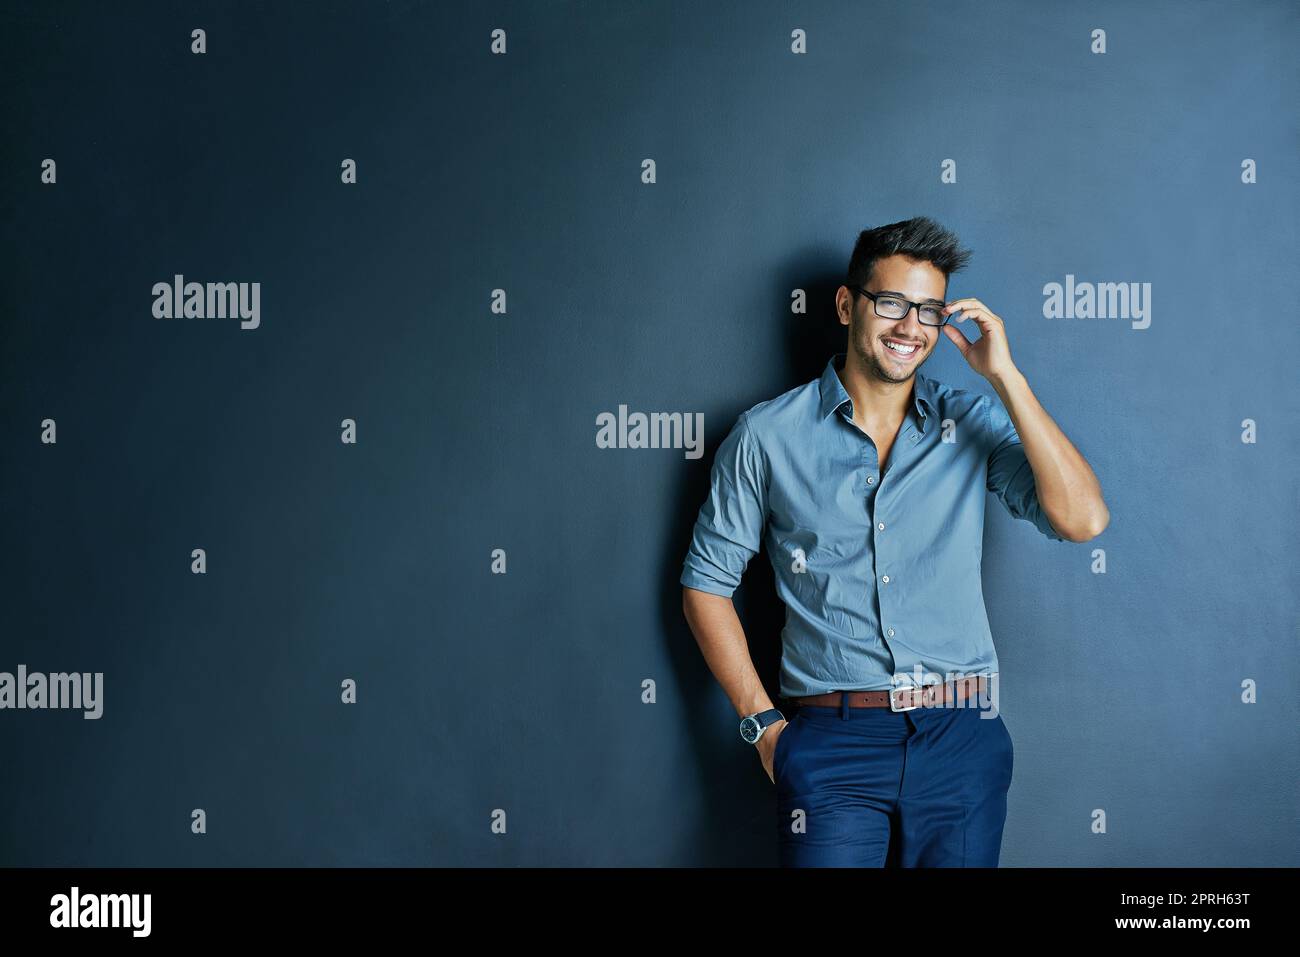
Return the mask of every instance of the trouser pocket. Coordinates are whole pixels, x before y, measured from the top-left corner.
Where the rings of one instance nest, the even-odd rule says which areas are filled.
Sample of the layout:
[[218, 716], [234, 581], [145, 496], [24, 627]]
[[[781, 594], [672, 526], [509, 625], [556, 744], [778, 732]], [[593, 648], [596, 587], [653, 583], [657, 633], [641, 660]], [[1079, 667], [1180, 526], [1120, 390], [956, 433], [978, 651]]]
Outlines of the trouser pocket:
[[773, 755], [773, 776], [774, 782], [779, 783], [788, 758], [790, 748], [793, 742], [789, 739], [799, 725], [800, 714], [796, 713], [793, 717], [787, 719], [787, 723], [780, 733]]

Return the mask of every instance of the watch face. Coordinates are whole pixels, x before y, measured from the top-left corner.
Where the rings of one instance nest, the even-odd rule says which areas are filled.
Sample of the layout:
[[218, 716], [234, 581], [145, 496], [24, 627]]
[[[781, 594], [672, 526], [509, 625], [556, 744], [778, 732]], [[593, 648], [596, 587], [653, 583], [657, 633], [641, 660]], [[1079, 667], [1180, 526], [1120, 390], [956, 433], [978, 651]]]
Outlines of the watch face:
[[741, 723], [741, 734], [745, 741], [751, 744], [755, 743], [761, 729], [756, 719], [751, 716], [746, 716]]

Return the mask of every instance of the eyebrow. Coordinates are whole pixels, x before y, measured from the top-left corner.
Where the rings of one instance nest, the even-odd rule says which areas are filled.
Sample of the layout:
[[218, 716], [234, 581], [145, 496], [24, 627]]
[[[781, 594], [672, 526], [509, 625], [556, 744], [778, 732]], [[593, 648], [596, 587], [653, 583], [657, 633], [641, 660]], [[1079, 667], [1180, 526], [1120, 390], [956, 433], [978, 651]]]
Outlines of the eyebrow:
[[[893, 290], [880, 290], [877, 294], [887, 294], [896, 296], [902, 298], [907, 298], [903, 293]], [[922, 303], [936, 303], [942, 305], [944, 300], [929, 298], [930, 299], [921, 300]]]

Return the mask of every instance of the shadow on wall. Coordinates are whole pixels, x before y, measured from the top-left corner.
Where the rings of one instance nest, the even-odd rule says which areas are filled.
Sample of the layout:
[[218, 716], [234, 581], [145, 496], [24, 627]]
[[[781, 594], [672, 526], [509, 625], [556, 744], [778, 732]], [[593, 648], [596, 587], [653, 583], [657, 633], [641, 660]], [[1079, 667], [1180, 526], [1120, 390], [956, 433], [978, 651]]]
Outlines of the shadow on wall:
[[[683, 615], [679, 578], [698, 512], [708, 493], [710, 472], [717, 449], [741, 413], [755, 404], [819, 377], [830, 357], [846, 348], [847, 329], [835, 319], [834, 300], [843, 273], [824, 270], [825, 256], [819, 254], [816, 270], [790, 266], [789, 278], [767, 302], [788, 303], [790, 289], [805, 288], [808, 294], [807, 315], [792, 315], [787, 306], [773, 310], [768, 321], [785, 329], [785, 352], [765, 368], [779, 369], [782, 383], [772, 387], [769, 379], [734, 383], [734, 396], [721, 408], [704, 409], [707, 443], [699, 467], [684, 471], [671, 514], [664, 517], [671, 523], [670, 552], [660, 557], [663, 619], [661, 627], [683, 705], [679, 726], [687, 736], [695, 766], [692, 773], [683, 768], [683, 781], [700, 782], [703, 813], [694, 821], [683, 822], [692, 832], [678, 836], [688, 866], [776, 866], [775, 793], [754, 751], [740, 739], [730, 705], [710, 671]], [[779, 671], [785, 608], [777, 596], [771, 561], [764, 546], [748, 565], [741, 585], [733, 596], [758, 674], [776, 706], [780, 708]], [[811, 271], [821, 274], [815, 285], [806, 282]]]

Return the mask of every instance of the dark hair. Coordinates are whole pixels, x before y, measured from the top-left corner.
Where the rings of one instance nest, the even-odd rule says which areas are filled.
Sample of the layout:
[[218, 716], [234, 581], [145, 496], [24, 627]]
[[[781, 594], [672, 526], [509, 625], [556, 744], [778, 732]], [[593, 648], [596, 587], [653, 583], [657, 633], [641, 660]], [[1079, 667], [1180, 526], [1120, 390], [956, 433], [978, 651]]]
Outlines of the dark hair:
[[970, 259], [971, 251], [960, 248], [956, 235], [933, 220], [922, 216], [862, 231], [857, 239], [851, 258], [845, 283], [857, 295], [855, 287], [868, 285], [877, 259], [899, 254], [918, 260], [930, 262], [948, 278], [950, 274], [963, 268]]

